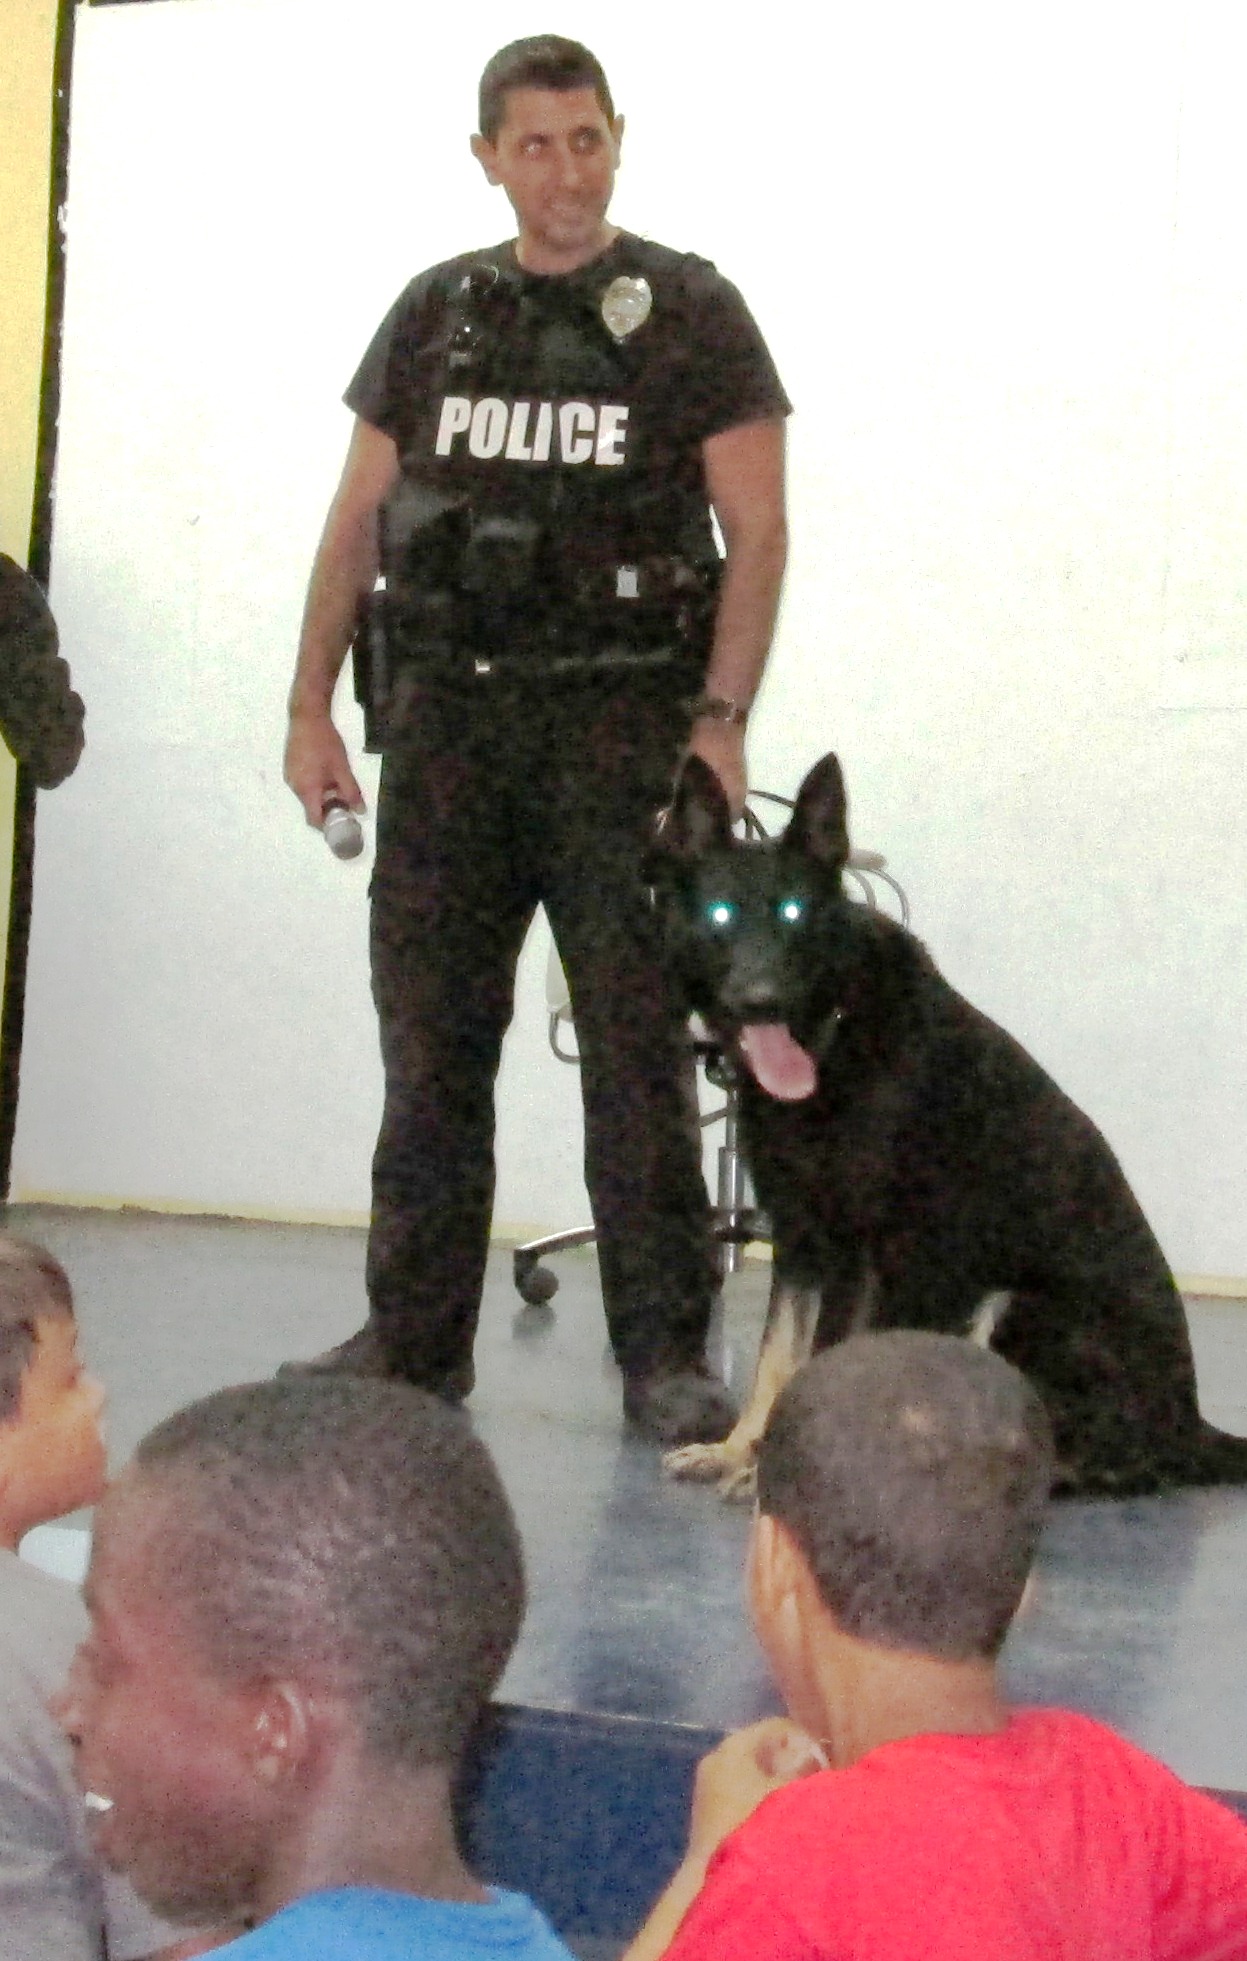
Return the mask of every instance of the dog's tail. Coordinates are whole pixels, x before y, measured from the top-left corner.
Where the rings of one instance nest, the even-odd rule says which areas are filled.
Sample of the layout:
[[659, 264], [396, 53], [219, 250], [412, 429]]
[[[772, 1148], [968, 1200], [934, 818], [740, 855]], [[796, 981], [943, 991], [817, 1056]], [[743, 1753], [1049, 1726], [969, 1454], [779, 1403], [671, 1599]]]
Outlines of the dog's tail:
[[1162, 1446], [1113, 1452], [1112, 1456], [1077, 1460], [1071, 1455], [1060, 1462], [1053, 1489], [1054, 1497], [1110, 1496], [1115, 1497], [1145, 1496], [1190, 1487], [1247, 1484], [1247, 1438], [1226, 1433], [1197, 1416], [1194, 1425], [1184, 1425], [1181, 1437], [1170, 1436]]
[[1190, 1474], [1184, 1481], [1194, 1485], [1247, 1484], [1247, 1437], [1240, 1437], [1221, 1430], [1201, 1419], [1193, 1447]]

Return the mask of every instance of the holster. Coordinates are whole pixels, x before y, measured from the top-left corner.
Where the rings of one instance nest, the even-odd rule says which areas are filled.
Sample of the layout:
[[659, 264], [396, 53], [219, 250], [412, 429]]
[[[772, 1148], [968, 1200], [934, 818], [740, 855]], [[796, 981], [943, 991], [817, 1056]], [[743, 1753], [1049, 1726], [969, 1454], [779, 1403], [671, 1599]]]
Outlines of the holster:
[[386, 590], [378, 586], [361, 601], [351, 649], [354, 694], [363, 714], [365, 751], [380, 755], [386, 745], [394, 676], [386, 617]]

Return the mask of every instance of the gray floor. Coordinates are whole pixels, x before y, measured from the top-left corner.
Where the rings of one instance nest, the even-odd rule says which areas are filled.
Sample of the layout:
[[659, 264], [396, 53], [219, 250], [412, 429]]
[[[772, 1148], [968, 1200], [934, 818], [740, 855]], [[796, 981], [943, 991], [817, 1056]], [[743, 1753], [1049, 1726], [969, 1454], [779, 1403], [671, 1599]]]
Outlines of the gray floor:
[[[540, 1327], [516, 1310], [507, 1254], [492, 1256], [480, 1338], [473, 1420], [497, 1456], [521, 1521], [529, 1556], [533, 1608], [502, 1692], [516, 1702], [727, 1728], [775, 1706], [743, 1615], [738, 1577], [748, 1519], [702, 1490], [665, 1483], [655, 1453], [620, 1431], [618, 1381], [605, 1355], [605, 1335], [592, 1256], [566, 1256], [553, 1318]], [[1189, 1493], [1162, 1499], [1057, 1506], [1043, 1548], [1034, 1603], [1007, 1646], [1007, 1678], [1018, 1697], [1069, 1703], [1107, 1719], [1198, 1784], [1247, 1791], [1247, 1704], [1238, 1657], [1247, 1614], [1247, 1489]], [[77, 1291], [85, 1352], [110, 1389], [110, 1440], [120, 1462], [146, 1427], [181, 1402], [227, 1382], [264, 1375], [286, 1356], [312, 1352], [351, 1331], [363, 1317], [363, 1239], [360, 1233], [13, 1207], [9, 1223], [50, 1245], [66, 1262]], [[1197, 1301], [1190, 1312], [1206, 1415], [1247, 1434], [1247, 1305]], [[737, 1387], [748, 1381], [768, 1275], [755, 1266], [730, 1282], [720, 1341], [722, 1359]]]

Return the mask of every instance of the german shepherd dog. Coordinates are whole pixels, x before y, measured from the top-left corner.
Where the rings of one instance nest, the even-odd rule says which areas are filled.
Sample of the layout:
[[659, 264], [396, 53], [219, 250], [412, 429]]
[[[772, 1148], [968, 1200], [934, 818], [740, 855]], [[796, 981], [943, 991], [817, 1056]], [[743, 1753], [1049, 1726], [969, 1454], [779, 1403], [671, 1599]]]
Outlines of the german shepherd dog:
[[733, 837], [728, 806], [714, 773], [695, 756], [686, 762], [652, 848], [648, 872], [671, 971], [740, 1075], [742, 1128], [758, 1201], [772, 1225], [774, 1275], [753, 1391], [735, 1429], [722, 1444], [676, 1450], [665, 1460], [673, 1475], [717, 1480], [726, 1495], [750, 1490], [757, 1443], [778, 1390], [808, 1355], [861, 1328], [913, 1327], [982, 1338], [1029, 1376], [1044, 1397], [1056, 1435], [1059, 1491], [1127, 1495], [1183, 1485], [1247, 1482], [1247, 1444], [1201, 1419], [1184, 1307], [1160, 1249], [1105, 1139], [1020, 1045], [949, 986], [917, 939], [894, 921], [847, 898], [841, 879], [849, 851], [845, 786], [836, 756], [828, 755], [808, 774], [782, 837], [742, 842]]

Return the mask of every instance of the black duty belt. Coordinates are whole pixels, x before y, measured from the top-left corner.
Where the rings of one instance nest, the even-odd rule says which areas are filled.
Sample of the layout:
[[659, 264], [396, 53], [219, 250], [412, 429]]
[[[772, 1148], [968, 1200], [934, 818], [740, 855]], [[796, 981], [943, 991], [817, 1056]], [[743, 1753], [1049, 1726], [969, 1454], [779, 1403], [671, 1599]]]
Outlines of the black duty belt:
[[[443, 664], [479, 678], [495, 675], [508, 679], [529, 676], [536, 680], [552, 675], [612, 670], [657, 669], [688, 658], [688, 649], [675, 645], [646, 649], [609, 643], [589, 650], [566, 652], [533, 651], [529, 653], [481, 656], [464, 653]], [[425, 657], [418, 652], [409, 656], [414, 663]]]

